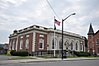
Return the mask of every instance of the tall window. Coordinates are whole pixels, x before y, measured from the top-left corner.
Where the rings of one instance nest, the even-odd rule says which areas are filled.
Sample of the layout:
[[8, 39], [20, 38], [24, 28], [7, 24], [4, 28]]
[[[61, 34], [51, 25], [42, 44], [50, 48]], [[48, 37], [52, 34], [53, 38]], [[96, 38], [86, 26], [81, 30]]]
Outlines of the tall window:
[[82, 44], [80, 44], [80, 50], [82, 50]]
[[69, 46], [69, 42], [67, 40], [64, 45], [66, 46], [66, 48], [67, 50]]
[[52, 41], [52, 49], [54, 49], [54, 38]]
[[[57, 39], [55, 38], [55, 42], [54, 42], [54, 39], [52, 40], [52, 49], [56, 49], [57, 46]], [[55, 44], [54, 44], [55, 43]]]
[[14, 39], [12, 42], [12, 50], [14, 50]]
[[27, 37], [26, 42], [26, 47], [25, 45], [26, 49], [29, 49], [29, 39]]
[[99, 39], [97, 39], [97, 43], [99, 46]]
[[76, 42], [76, 46], [75, 47], [77, 51], [78, 49], [78, 44]]
[[20, 49], [22, 49], [23, 45], [23, 40], [21, 38], [20, 43]]
[[71, 41], [71, 50], [73, 50], [73, 43]]
[[39, 49], [44, 49], [44, 39], [40, 38], [39, 41]]
[[60, 40], [59, 43], [59, 49], [62, 49], [62, 40]]

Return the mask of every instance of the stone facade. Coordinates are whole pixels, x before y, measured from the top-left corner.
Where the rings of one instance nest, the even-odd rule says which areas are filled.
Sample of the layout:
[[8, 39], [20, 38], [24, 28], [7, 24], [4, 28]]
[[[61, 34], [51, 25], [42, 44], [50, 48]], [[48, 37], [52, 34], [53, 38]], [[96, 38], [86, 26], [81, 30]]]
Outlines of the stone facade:
[[[54, 30], [50, 28], [43, 27], [41, 26], [34, 25], [29, 27], [16, 31], [18, 30], [13, 31], [13, 34], [10, 34], [9, 39], [9, 50], [15, 50], [17, 51], [22, 49], [23, 50], [28, 50], [29, 52], [29, 53], [44, 52], [51, 52], [49, 51], [53, 52], [54, 50], [58, 52], [61, 51], [61, 44], [62, 46], [61, 41], [62, 41], [61, 36], [61, 30], [55, 30], [55, 44], [54, 41]], [[63, 40], [63, 50], [66, 51], [68, 50], [73, 51], [85, 51], [85, 37], [83, 36], [81, 36], [77, 34], [64, 31]]]

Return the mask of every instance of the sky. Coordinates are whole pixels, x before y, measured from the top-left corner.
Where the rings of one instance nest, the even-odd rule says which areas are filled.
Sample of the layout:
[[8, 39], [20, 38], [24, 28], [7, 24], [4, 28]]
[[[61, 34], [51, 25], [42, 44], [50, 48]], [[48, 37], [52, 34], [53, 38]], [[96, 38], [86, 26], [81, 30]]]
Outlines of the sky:
[[[66, 31], [82, 35], [82, 36], [86, 36], [87, 38], [87, 35], [90, 23], [92, 23], [92, 25], [95, 33], [98, 29], [99, 31], [99, 0], [50, 0], [46, 1], [48, 0], [0, 0], [0, 43], [8, 43], [9, 41], [9, 35], [12, 34], [14, 30], [19, 30], [30, 26], [35, 25], [43, 26], [49, 28], [53, 28], [54, 20], [54, 15], [56, 19], [61, 22], [62, 20], [63, 19], [67, 17], [69, 15], [73, 13], [76, 13], [76, 15], [73, 15], [69, 17], [69, 18], [64, 21], [64, 31]], [[56, 28], [61, 30], [62, 25], [58, 26], [56, 24]], [[50, 5], [51, 5], [55, 12], [55, 14], [49, 5], [48, 2], [49, 1]]]

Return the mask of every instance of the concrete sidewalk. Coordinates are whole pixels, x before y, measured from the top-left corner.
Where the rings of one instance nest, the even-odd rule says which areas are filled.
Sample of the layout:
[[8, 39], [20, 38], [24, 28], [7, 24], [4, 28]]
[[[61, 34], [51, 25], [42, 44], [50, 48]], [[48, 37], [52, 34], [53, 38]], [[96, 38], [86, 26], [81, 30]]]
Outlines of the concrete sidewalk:
[[61, 58], [50, 58], [46, 59], [42, 58], [30, 59], [26, 59], [14, 60], [6, 60], [0, 61], [0, 65], [3, 64], [16, 63], [23, 63], [36, 62], [49, 62], [47, 61], [51, 62], [62, 61], [69, 61], [82, 60], [91, 60], [95, 59], [99, 60], [99, 58], [85, 58], [81, 57], [83, 58], [67, 58], [62, 60]]

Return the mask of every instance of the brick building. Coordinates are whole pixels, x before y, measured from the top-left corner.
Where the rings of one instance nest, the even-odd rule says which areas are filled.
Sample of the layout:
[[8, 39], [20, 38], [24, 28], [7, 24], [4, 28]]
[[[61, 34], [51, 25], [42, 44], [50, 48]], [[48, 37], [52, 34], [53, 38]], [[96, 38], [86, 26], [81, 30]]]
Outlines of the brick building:
[[[19, 30], [15, 30], [14, 29], [13, 34], [10, 34], [9, 39], [9, 50], [15, 50], [17, 51], [22, 49], [23, 50], [28, 50], [30, 54], [33, 53], [31, 54], [36, 54], [36, 53], [38, 54], [42, 52], [42, 54], [49, 52], [52, 52], [53, 54], [54, 49], [58, 54], [61, 50], [61, 45], [62, 47], [61, 40], [61, 30], [55, 30], [55, 45], [54, 43], [54, 39], [53, 34], [54, 36], [54, 30], [51, 28], [41, 27], [43, 26], [40, 26], [35, 25]], [[64, 31], [64, 37], [63, 41], [64, 39], [63, 49], [64, 51], [68, 50], [73, 51], [85, 51], [85, 37], [83, 36], [81, 36], [77, 34]]]
[[92, 26], [90, 23], [90, 25], [88, 35], [88, 52], [90, 52], [92, 54], [97, 53], [95, 54], [99, 55], [99, 29], [95, 34]]

